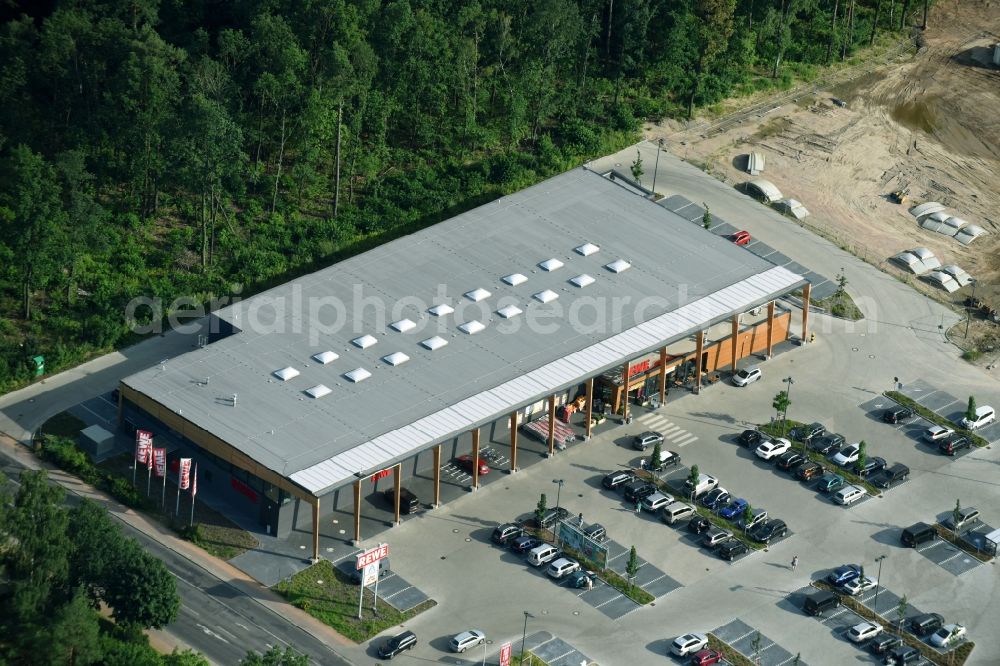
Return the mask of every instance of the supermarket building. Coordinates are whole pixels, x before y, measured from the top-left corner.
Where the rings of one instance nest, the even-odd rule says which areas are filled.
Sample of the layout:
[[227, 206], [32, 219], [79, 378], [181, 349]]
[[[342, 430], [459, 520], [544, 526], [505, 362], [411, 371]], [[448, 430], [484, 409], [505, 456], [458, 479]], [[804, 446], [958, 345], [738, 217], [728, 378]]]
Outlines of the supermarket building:
[[[262, 531], [282, 537], [294, 530], [311, 530], [314, 558], [318, 558], [321, 522], [335, 510], [354, 514], [353, 541], [361, 542], [361, 514], [373, 480], [386, 476], [396, 489], [393, 521], [400, 522], [399, 487], [423, 468], [432, 476], [431, 507], [441, 504], [441, 469], [447, 459], [466, 453], [479, 460], [484, 427], [508, 429], [504, 469], [518, 470], [519, 433], [529, 420], [542, 441], [541, 458], [557, 450], [557, 410], [569, 403], [579, 407], [577, 433], [587, 442], [598, 413], [612, 412], [627, 420], [630, 402], [664, 403], [672, 388], [691, 386], [695, 392], [751, 354], [770, 356], [773, 346], [789, 338], [791, 311], [776, 306], [777, 299], [799, 292], [803, 301], [801, 331], [806, 337], [810, 286], [800, 275], [772, 264], [597, 173], [581, 167], [220, 310], [210, 316], [213, 332], [202, 347], [122, 380], [119, 407], [182, 436], [194, 459], [207, 459], [230, 475], [233, 501], [251, 503]], [[479, 465], [470, 465], [468, 486], [480, 487]], [[729, 334], [709, 341], [705, 331], [722, 326]]]

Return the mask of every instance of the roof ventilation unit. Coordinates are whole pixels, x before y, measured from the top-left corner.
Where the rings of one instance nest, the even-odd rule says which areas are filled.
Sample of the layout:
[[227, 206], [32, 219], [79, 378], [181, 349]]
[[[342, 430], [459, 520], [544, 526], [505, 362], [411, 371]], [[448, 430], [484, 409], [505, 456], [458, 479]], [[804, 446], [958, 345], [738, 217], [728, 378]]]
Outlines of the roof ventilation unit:
[[356, 338], [352, 341], [353, 344], [362, 349], [366, 349], [376, 344], [378, 341], [374, 336], [367, 334], [366, 335]]
[[599, 246], [589, 242], [575, 248], [575, 251], [579, 254], [583, 256], [589, 256], [599, 251]]
[[572, 284], [580, 288], [582, 288], [594, 283], [595, 279], [591, 276], [587, 274], [581, 274], [569, 280]]
[[420, 344], [429, 350], [434, 351], [448, 344], [448, 341], [439, 336], [435, 336], [421, 342]]
[[544, 290], [533, 295], [533, 298], [542, 303], [548, 303], [557, 299], [559, 294], [551, 290]]
[[490, 292], [482, 288], [478, 288], [465, 293], [465, 297], [474, 302], [479, 302], [488, 298], [491, 294]]
[[617, 274], [623, 272], [631, 267], [630, 263], [622, 259], [618, 259], [606, 265], [605, 267], [612, 272]]
[[506, 283], [511, 286], [517, 286], [527, 281], [528, 278], [522, 274], [518, 273], [513, 273], [515, 274], [508, 275], [502, 278], [502, 281]]
[[275, 371], [274, 370], [273, 375], [283, 381], [287, 381], [293, 378], [298, 376], [300, 372], [294, 368], [289, 366]]
[[498, 315], [505, 319], [509, 319], [517, 316], [523, 313], [521, 309], [513, 305], [509, 305], [504, 307], [496, 311]]
[[319, 363], [325, 365], [330, 363], [340, 357], [339, 355], [332, 351], [328, 351], [318, 353], [312, 356], [313, 359]]
[[408, 361], [410, 357], [404, 353], [400, 352], [394, 352], [394, 353], [387, 355], [382, 358], [383, 361], [392, 366], [398, 366]]
[[332, 392], [330, 388], [322, 384], [319, 384], [305, 391], [308, 395], [315, 399], [318, 399], [322, 397], [327, 395]]
[[445, 304], [440, 304], [432, 307], [427, 311], [432, 315], [437, 317], [444, 316], [450, 314], [454, 312], [454, 308], [449, 305]]
[[538, 266], [544, 270], [550, 272], [556, 270], [564, 265], [561, 261], [555, 258], [551, 258], [546, 260], [539, 263]]
[[472, 335], [482, 331], [486, 328], [484, 324], [477, 320], [472, 320], [458, 326], [459, 329], [465, 333]]
[[416, 324], [411, 320], [407, 318], [392, 323], [391, 327], [397, 331], [403, 333], [415, 328]]
[[371, 376], [370, 372], [363, 368], [358, 368], [344, 374], [344, 377], [354, 383], [360, 383]]

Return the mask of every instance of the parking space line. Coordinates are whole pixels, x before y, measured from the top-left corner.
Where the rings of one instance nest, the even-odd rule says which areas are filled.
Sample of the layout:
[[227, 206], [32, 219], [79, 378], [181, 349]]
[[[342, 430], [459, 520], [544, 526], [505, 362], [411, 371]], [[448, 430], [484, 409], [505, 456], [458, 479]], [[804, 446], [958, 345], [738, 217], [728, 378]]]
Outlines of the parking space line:
[[594, 606], [595, 609], [598, 609], [611, 602], [625, 597], [620, 592], [618, 595], [607, 600], [598, 605]]

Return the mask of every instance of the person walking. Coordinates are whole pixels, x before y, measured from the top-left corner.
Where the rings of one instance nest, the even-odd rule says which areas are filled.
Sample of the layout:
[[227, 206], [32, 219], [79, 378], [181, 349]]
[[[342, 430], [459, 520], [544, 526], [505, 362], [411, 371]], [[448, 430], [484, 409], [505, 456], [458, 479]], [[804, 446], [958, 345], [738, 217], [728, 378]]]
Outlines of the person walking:
[[793, 557], [791, 561], [791, 568], [794, 573], [798, 563], [798, 555], [794, 556]]
[[639, 515], [641, 511], [641, 501], [637, 500], [635, 504], [635, 515]]
[[584, 522], [583, 519], [583, 515], [581, 511], [578, 516], [578, 525], [582, 527]]

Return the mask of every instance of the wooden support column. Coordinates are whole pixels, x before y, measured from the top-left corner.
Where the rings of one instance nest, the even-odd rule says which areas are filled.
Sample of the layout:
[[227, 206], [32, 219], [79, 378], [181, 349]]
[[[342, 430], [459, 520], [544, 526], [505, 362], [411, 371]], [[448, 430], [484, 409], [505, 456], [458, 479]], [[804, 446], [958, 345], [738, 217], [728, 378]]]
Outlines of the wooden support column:
[[772, 341], [773, 337], [773, 332], [775, 309], [775, 302], [771, 300], [768, 304], [767, 327], [766, 356], [769, 360], [772, 355], [772, 351], [773, 345]]
[[705, 333], [703, 329], [697, 332], [696, 341], [696, 348], [695, 359], [696, 365], [695, 388], [695, 393], [700, 394], [702, 383], [703, 367], [702, 358], [704, 350], [704, 345]]
[[659, 372], [659, 405], [662, 406], [665, 404], [666, 392], [666, 363], [667, 349], [665, 345], [659, 352], [659, 361], [660, 365]]
[[809, 310], [811, 291], [811, 284], [807, 283], [803, 288], [802, 321], [802, 329], [801, 340], [804, 343], [809, 341], [808, 325]]
[[434, 496], [433, 507], [436, 508], [440, 505], [440, 488], [441, 466], [441, 445], [439, 444], [433, 448], [433, 465], [434, 469], [433, 473], [434, 479], [433, 478], [434, 486], [433, 494]]
[[517, 464], [517, 438], [518, 414], [516, 411], [511, 413], [510, 418], [510, 447], [511, 451], [510, 464], [510, 472], [513, 473], [518, 471]]
[[354, 488], [354, 545], [359, 546], [361, 542], [361, 505], [362, 483], [362, 479], [359, 478], [355, 483]]
[[312, 562], [315, 563], [319, 561], [319, 541], [320, 519], [320, 498], [314, 497], [312, 503], [313, 553], [312, 558]]
[[622, 381], [623, 401], [623, 423], [628, 422], [629, 403], [628, 405], [629, 397], [630, 362], [626, 361], [623, 367]]
[[548, 455], [551, 457], [554, 453], [554, 443], [555, 437], [554, 426], [556, 406], [556, 397], [554, 394], [549, 397], [548, 421]]
[[393, 467], [394, 501], [394, 525], [399, 525], [401, 521], [400, 516], [400, 504], [401, 476], [402, 468], [401, 463], [399, 463]]
[[737, 363], [739, 356], [738, 341], [739, 343], [739, 332], [740, 314], [734, 314], [732, 320], [731, 339], [732, 351], [731, 370], [734, 374], [737, 369]]
[[478, 427], [472, 431], [472, 459], [473, 463], [472, 476], [472, 489], [479, 489], [479, 474], [480, 460], [479, 456], [480, 450], [480, 429]]
[[592, 436], [592, 424], [593, 402], [593, 398], [594, 378], [592, 377], [586, 381], [586, 401], [585, 424], [585, 434], [588, 441]]

